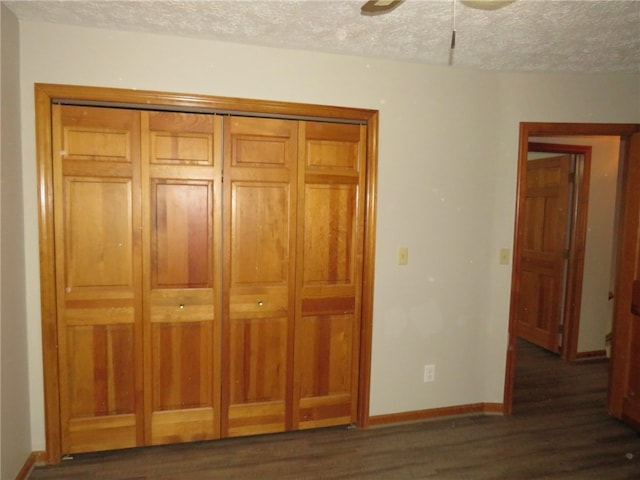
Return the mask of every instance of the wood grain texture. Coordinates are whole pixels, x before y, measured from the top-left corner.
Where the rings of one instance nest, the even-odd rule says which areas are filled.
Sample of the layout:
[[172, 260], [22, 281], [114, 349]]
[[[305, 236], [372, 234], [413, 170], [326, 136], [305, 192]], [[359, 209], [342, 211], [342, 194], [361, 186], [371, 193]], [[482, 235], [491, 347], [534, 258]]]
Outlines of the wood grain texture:
[[189, 444], [80, 455], [57, 466], [35, 468], [31, 480], [108, 478], [112, 480], [221, 480], [344, 479], [363, 479], [527, 480], [536, 479], [559, 480], [628, 480], [640, 478], [640, 439], [634, 430], [607, 415], [605, 409], [607, 374], [607, 362], [574, 365], [561, 361], [558, 357], [530, 344], [520, 343], [514, 393], [514, 416], [473, 415], [428, 421], [421, 421], [364, 429], [329, 428]]
[[613, 345], [612, 360], [616, 369], [611, 381], [610, 394], [610, 406], [615, 415], [640, 428], [640, 316], [633, 312], [633, 285], [640, 281], [640, 233], [638, 229], [640, 213], [640, 197], [637, 186], [640, 181], [640, 132], [628, 138], [626, 146], [627, 156], [625, 171], [626, 175], [622, 195], [625, 207], [622, 216], [622, 235], [619, 251], [618, 275], [615, 296], [615, 318], [613, 330]]
[[143, 434], [140, 396], [142, 357], [134, 353], [141, 350], [141, 260], [139, 224], [140, 154], [139, 116], [135, 111], [87, 107], [55, 105], [53, 109], [54, 118], [53, 131], [54, 216], [57, 248], [56, 261], [57, 306], [62, 430], [62, 449], [66, 452], [79, 452], [139, 445]]
[[221, 183], [221, 120], [213, 115], [170, 112], [141, 112], [143, 147], [143, 255], [145, 259], [144, 291], [146, 308], [144, 321], [145, 343], [145, 444], [162, 444], [218, 438], [220, 429], [219, 374], [220, 317], [219, 306], [221, 263], [217, 252], [222, 244], [214, 235], [220, 235], [221, 204], [219, 191]]
[[527, 162], [526, 189], [523, 200], [524, 216], [522, 236], [523, 242], [519, 251], [520, 279], [520, 289], [517, 295], [518, 313], [517, 334], [522, 337], [554, 352], [558, 352], [560, 347], [558, 327], [562, 322], [565, 264], [564, 254], [568, 244], [567, 239], [569, 234], [567, 226], [570, 213], [570, 186], [569, 177], [572, 159], [571, 155], [562, 155]]
[[[71, 177], [107, 177], [119, 179], [132, 178], [133, 248], [139, 249], [142, 243], [143, 255], [133, 255], [134, 274], [139, 275], [141, 263], [149, 266], [152, 262], [150, 234], [145, 233], [140, 237], [140, 224], [144, 232], [150, 232], [151, 184], [175, 186], [213, 185], [210, 197], [215, 209], [222, 204], [221, 174], [222, 156], [215, 142], [222, 138], [222, 122], [213, 120], [213, 137], [211, 133], [210, 115], [189, 113], [193, 108], [200, 111], [247, 112], [278, 116], [341, 120], [363, 124], [356, 129], [366, 132], [366, 144], [360, 141], [357, 154], [347, 138], [323, 139], [313, 147], [317, 172], [309, 175], [309, 179], [324, 177], [323, 169], [336, 169], [331, 180], [334, 185], [352, 181], [354, 170], [366, 165], [366, 186], [359, 185], [359, 194], [366, 203], [366, 222], [368, 235], [362, 255], [366, 259], [367, 301], [356, 305], [355, 300], [316, 297], [308, 306], [321, 301], [323, 306], [316, 314], [340, 314], [353, 310], [357, 316], [362, 308], [364, 321], [361, 325], [369, 344], [357, 347], [366, 353], [355, 362], [367, 372], [370, 368], [370, 347], [375, 239], [375, 202], [377, 146], [377, 111], [370, 110], [158, 92], [60, 85], [39, 84], [35, 88], [36, 96], [41, 264], [42, 318], [45, 367], [47, 462], [59, 462], [61, 452], [60, 411], [58, 392], [60, 377], [57, 349], [59, 335], [56, 306], [56, 276], [53, 216], [54, 176], [52, 165], [53, 152], [65, 151], [50, 143], [55, 114], [51, 104], [81, 104], [86, 101], [93, 105], [116, 106], [121, 110], [141, 108], [140, 117], [145, 125], [139, 145], [135, 135], [123, 132], [119, 125], [101, 130], [101, 125], [75, 125], [63, 135], [71, 153], [64, 163], [64, 175]], [[164, 322], [175, 322], [187, 325], [192, 320], [204, 321], [211, 307], [213, 311], [212, 371], [221, 372], [223, 346], [221, 340], [222, 302], [209, 302], [204, 298], [189, 295], [195, 284], [184, 274], [169, 266], [162, 280], [165, 287], [178, 277], [183, 287], [178, 294], [196, 303], [185, 304], [179, 313], [174, 311], [172, 295], [151, 293], [148, 284], [141, 292], [139, 279], [133, 281], [135, 293], [134, 299], [119, 292], [108, 306], [104, 300], [91, 300], [86, 294], [70, 301], [73, 311], [68, 317], [68, 326], [79, 327], [87, 319], [99, 328], [129, 324], [132, 313], [134, 319], [133, 339], [144, 354], [134, 360], [136, 411], [138, 419], [145, 411], [144, 432], [136, 422], [135, 444], [151, 443], [151, 418], [163, 415], [169, 423], [179, 423], [181, 415], [174, 410], [152, 411], [153, 398], [145, 393], [153, 390], [153, 352], [152, 331]], [[271, 168], [282, 147], [269, 141], [260, 149], [272, 153], [256, 161], [256, 151], [249, 142], [239, 148], [253, 169]], [[161, 342], [175, 359], [179, 357], [178, 329], [172, 327], [174, 340]], [[365, 424], [368, 407], [368, 394], [358, 396], [358, 423]], [[139, 296], [147, 306], [152, 298], [160, 302], [156, 308], [146, 310], [144, 322], [137, 321]], [[185, 244], [184, 239], [165, 233], [165, 253]], [[215, 239], [222, 236], [222, 215], [214, 215], [211, 223]], [[214, 438], [219, 436], [220, 403], [213, 403]], [[202, 414], [198, 406], [190, 425], [202, 425], [211, 416]], [[369, 389], [369, 373], [355, 379], [360, 391]], [[222, 265], [222, 250], [214, 248], [211, 256], [215, 268]], [[110, 283], [115, 272], [106, 264], [102, 283]], [[186, 111], [182, 113], [148, 111], [150, 106]], [[213, 398], [221, 398], [220, 382], [213, 381]], [[293, 373], [288, 372], [287, 397], [292, 397]], [[293, 355], [291, 322], [288, 331], [288, 355]], [[88, 175], [83, 163], [91, 159], [93, 171]], [[216, 292], [221, 286], [214, 274], [212, 285]], [[92, 301], [102, 309], [98, 314], [86, 301]], [[172, 195], [165, 194], [166, 204], [174, 204]], [[139, 156], [150, 161], [137, 166]], [[196, 435], [186, 435], [187, 440], [202, 439]], [[95, 245], [85, 240], [89, 253]], [[85, 107], [71, 106], [70, 110], [82, 111]], [[118, 418], [118, 429], [127, 423]], [[234, 302], [234, 306], [244, 308], [242, 302]], [[275, 304], [282, 304], [278, 294]], [[252, 176], [240, 180], [257, 180]], [[361, 215], [359, 221], [365, 223], [365, 216]], [[83, 115], [74, 115], [84, 122]], [[250, 135], [260, 137], [255, 130]], [[96, 106], [95, 110], [109, 110]], [[203, 277], [197, 274], [198, 283]]]
[[296, 326], [294, 375], [293, 428], [312, 428], [353, 423], [357, 421], [361, 311], [364, 235], [365, 183], [366, 159], [366, 128], [359, 125], [343, 125], [314, 122], [300, 122], [300, 170], [298, 176], [299, 208], [298, 213]]
[[223, 277], [223, 351], [221, 436], [232, 436], [283, 431], [290, 428], [290, 411], [292, 379], [295, 278], [296, 221], [297, 203], [296, 178], [298, 165], [297, 152], [297, 136], [298, 122], [289, 120], [236, 117], [226, 117], [224, 125], [225, 136], [224, 167], [225, 176], [223, 241], [225, 263]]
[[581, 304], [586, 241], [589, 196], [592, 146], [588, 146], [547, 143], [529, 142], [528, 152], [543, 152], [559, 154], [572, 154], [576, 159], [574, 177], [573, 196], [574, 200], [571, 215], [572, 224], [569, 233], [569, 254], [567, 268], [566, 289], [563, 316], [563, 328], [560, 353], [561, 357], [569, 361], [574, 361], [581, 358], [581, 353], [577, 351]]

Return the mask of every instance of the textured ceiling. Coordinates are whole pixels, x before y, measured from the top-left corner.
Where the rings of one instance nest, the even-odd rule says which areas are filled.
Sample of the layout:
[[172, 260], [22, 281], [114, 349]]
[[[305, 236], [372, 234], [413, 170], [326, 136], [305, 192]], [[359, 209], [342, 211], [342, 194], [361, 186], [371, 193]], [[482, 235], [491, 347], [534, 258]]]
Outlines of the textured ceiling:
[[450, 57], [450, 46], [454, 0], [407, 0], [389, 14], [374, 16], [360, 15], [360, 7], [365, 0], [274, 0], [128, 1], [10, 1], [4, 2], [20, 19], [214, 39], [222, 41], [384, 58], [457, 67], [509, 71], [604, 72], [622, 71], [640, 72], [640, 0], [517, 0], [497, 10], [481, 10], [467, 6], [463, 0], [455, 0], [457, 38], [455, 52]]

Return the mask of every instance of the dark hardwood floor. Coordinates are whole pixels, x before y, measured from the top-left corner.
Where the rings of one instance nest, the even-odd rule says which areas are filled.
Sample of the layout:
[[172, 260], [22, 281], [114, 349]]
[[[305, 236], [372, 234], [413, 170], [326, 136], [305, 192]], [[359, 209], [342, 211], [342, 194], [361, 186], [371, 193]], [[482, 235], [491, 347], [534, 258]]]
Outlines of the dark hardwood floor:
[[607, 376], [607, 363], [566, 364], [553, 355], [526, 343], [521, 343], [518, 350], [517, 375], [513, 416], [478, 416], [381, 427], [364, 430], [339, 428], [120, 451], [79, 455], [56, 466], [36, 467], [29, 479], [189, 480], [350, 479], [472, 479], [595, 479], [599, 480], [640, 479], [640, 436], [632, 429], [608, 416], [605, 409]]

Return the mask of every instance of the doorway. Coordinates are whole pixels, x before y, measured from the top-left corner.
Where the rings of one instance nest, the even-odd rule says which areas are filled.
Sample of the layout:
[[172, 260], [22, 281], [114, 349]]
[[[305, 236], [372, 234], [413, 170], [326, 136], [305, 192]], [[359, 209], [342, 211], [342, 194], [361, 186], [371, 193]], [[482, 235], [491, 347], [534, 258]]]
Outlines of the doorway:
[[[629, 176], [630, 165], [640, 162], [640, 159], [634, 157], [632, 149], [628, 148], [635, 133], [640, 129], [640, 125], [617, 124], [521, 123], [520, 127], [518, 175], [517, 186], [517, 203], [515, 223], [514, 254], [514, 260], [512, 276], [511, 302], [509, 328], [509, 338], [506, 367], [504, 403], [504, 411], [508, 414], [512, 413], [513, 407], [513, 393], [515, 378], [515, 366], [518, 334], [517, 329], [518, 307], [519, 297], [521, 288], [520, 277], [522, 266], [520, 259], [524, 241], [523, 234], [524, 208], [523, 199], [527, 184], [527, 157], [530, 140], [535, 137], [608, 136], [620, 137], [622, 154], [620, 156], [623, 180]], [[625, 299], [630, 295], [626, 293], [628, 288], [621, 283], [622, 273], [617, 269], [615, 285], [613, 289], [614, 294], [619, 298], [619, 293], [625, 290]], [[623, 365], [630, 361], [629, 357], [623, 356], [612, 362], [612, 376], [620, 374], [617, 370], [624, 371]], [[621, 199], [617, 207], [619, 211], [632, 201], [631, 196], [628, 191], [623, 191]], [[621, 224], [616, 226], [616, 236], [622, 245], [625, 228]], [[625, 321], [617, 311], [613, 323]], [[616, 265], [620, 265], [620, 254], [616, 261]], [[631, 230], [627, 229], [627, 235], [632, 235]], [[616, 351], [612, 348], [612, 357]], [[611, 386], [609, 393], [611, 398]]]

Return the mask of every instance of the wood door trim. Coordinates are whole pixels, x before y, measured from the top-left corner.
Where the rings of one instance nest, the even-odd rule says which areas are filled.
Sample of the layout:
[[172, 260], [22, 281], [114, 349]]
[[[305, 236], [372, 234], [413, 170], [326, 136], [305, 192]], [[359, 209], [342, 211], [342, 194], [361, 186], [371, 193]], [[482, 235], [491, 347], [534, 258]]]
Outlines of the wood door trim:
[[[595, 136], [600, 135], [617, 136], [624, 140], [640, 130], [640, 124], [634, 124], [564, 123], [534, 122], [521, 122], [519, 129], [519, 147], [516, 192], [516, 200], [514, 234], [514, 261], [512, 271], [511, 294], [508, 329], [508, 342], [506, 356], [504, 397], [503, 403], [505, 414], [512, 414], [515, 373], [517, 306], [515, 301], [519, 286], [518, 278], [520, 273], [520, 266], [517, 262], [515, 252], [522, 248], [522, 239], [519, 234], [523, 218], [521, 214], [523, 193], [526, 186], [526, 171], [529, 136], [573, 136], [578, 135]], [[627, 201], [627, 195], [623, 193], [621, 206]], [[617, 279], [622, 278], [619, 271]], [[624, 173], [625, 179], [628, 174]]]
[[377, 170], [378, 150], [378, 113], [377, 111], [368, 119], [367, 130], [367, 153], [365, 181], [366, 182], [365, 195], [364, 256], [363, 260], [361, 310], [360, 353], [357, 424], [361, 429], [369, 426], [370, 413], [369, 408], [373, 321], [373, 301], [375, 270], [374, 258], [376, 241]]
[[569, 253], [566, 284], [565, 302], [563, 312], [564, 325], [563, 330], [563, 347], [560, 353], [562, 358], [568, 361], [575, 361], [578, 357], [577, 349], [581, 303], [586, 242], [587, 222], [592, 147], [590, 146], [529, 142], [528, 151], [568, 154], [580, 154], [584, 155], [583, 169], [580, 173], [576, 172], [575, 185], [573, 189], [574, 197], [572, 204], [571, 221], [573, 227], [569, 233]]
[[41, 313], [45, 410], [46, 463], [58, 463], [61, 457], [59, 383], [57, 340], [55, 279], [55, 250], [53, 216], [53, 180], [51, 146], [51, 105], [56, 102], [63, 103], [102, 106], [124, 106], [141, 109], [152, 109], [194, 112], [251, 114], [256, 116], [324, 119], [329, 121], [361, 123], [367, 126], [367, 143], [365, 209], [365, 231], [363, 265], [362, 320], [361, 324], [360, 367], [357, 424], [364, 429], [369, 423], [369, 407], [373, 305], [373, 296], [377, 184], [378, 126], [378, 110], [247, 99], [191, 94], [53, 84], [36, 84], [34, 88], [35, 98], [39, 241], [41, 293]]
[[[623, 167], [622, 195], [617, 257], [617, 272], [614, 296], [614, 320], [612, 328], [612, 337], [608, 405], [610, 414], [617, 418], [622, 418], [624, 409], [625, 397], [629, 371], [631, 342], [630, 333], [633, 316], [631, 309], [633, 294], [633, 288], [632, 284], [637, 275], [638, 261], [638, 253], [637, 248], [640, 205], [640, 199], [636, 193], [638, 183], [640, 183], [640, 157], [632, 158], [631, 138], [627, 137], [625, 144], [625, 160]], [[634, 140], [640, 144], [640, 140], [638, 132]]]
[[376, 110], [286, 102], [192, 94], [100, 87], [78, 86], [54, 84], [35, 84], [36, 90], [47, 94], [50, 100], [66, 104], [79, 104], [87, 106], [112, 106], [158, 110], [164, 109], [195, 113], [224, 113], [268, 117], [289, 117], [297, 119], [322, 119], [346, 122], [367, 123], [371, 117], [377, 114]]

